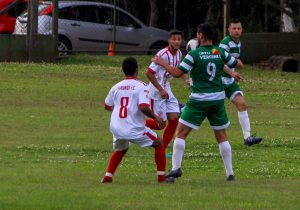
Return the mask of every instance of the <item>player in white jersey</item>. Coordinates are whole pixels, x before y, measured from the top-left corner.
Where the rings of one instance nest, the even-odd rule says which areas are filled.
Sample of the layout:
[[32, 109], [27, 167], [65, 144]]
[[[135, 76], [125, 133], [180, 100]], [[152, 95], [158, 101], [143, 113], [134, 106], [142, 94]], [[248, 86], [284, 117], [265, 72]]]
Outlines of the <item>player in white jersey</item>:
[[[151, 101], [151, 108], [154, 113], [162, 117], [164, 121], [164, 128], [166, 123], [166, 120], [168, 120], [168, 124], [164, 130], [163, 139], [164, 144], [165, 148], [166, 148], [172, 139], [174, 135], [178, 122], [179, 115], [180, 109], [178, 101], [172, 92], [170, 82], [173, 76], [166, 71], [163, 67], [152, 62], [148, 68], [146, 74], [150, 81], [149, 86], [150, 95]], [[181, 61], [182, 57], [182, 51], [181, 53], [180, 48], [182, 41], [182, 32], [174, 30], [170, 32], [168, 43], [169, 41], [169, 46], [159, 51], [157, 55], [163, 58], [169, 65], [173, 67], [177, 67]], [[152, 120], [148, 119], [146, 123], [147, 126], [153, 129], [158, 129], [156, 123]], [[185, 74], [183, 78], [188, 85], [189, 83], [188, 78]]]
[[137, 61], [133, 58], [129, 57], [124, 60], [122, 64], [122, 69], [126, 77], [125, 79], [113, 86], [105, 100], [105, 109], [111, 111], [112, 111], [110, 125], [110, 130], [113, 135], [113, 147], [114, 151], [110, 159], [108, 167], [105, 175], [101, 182], [104, 183], [108, 183], [112, 182], [112, 177], [119, 164], [129, 148], [130, 143], [136, 144], [143, 148], [144, 147], [155, 147], [155, 160], [157, 167], [158, 182], [166, 182], [165, 173], [166, 162], [165, 151], [162, 140], [149, 128], [145, 126], [146, 116], [152, 119], [160, 126], [162, 126], [162, 119], [153, 113], [150, 108], [148, 93], [149, 93], [146, 84], [136, 79], [138, 71]]

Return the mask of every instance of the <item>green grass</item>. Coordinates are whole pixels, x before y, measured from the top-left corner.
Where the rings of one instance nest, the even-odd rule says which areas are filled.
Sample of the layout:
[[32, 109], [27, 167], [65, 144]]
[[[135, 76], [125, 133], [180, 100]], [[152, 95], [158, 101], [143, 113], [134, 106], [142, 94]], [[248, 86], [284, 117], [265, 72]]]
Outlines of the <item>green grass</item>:
[[[156, 183], [155, 168], [152, 149], [140, 149], [135, 146], [131, 148], [117, 172], [112, 185], [101, 185], [98, 180], [103, 176], [112, 148], [112, 138], [108, 128], [111, 114], [102, 108], [102, 104], [110, 88], [124, 77], [119, 69], [123, 57], [113, 57], [73, 56], [56, 64], [1, 63], [0, 72], [0, 209], [299, 209], [300, 183], [300, 74], [257, 69], [248, 65], [242, 74], [246, 81], [240, 83], [248, 103], [252, 130], [265, 139], [261, 144], [250, 147], [244, 146], [235, 108], [227, 100], [226, 105], [231, 124], [228, 134], [233, 150], [233, 158], [236, 180], [232, 183], [226, 183], [223, 166], [213, 134], [206, 121], [200, 131], [193, 131], [187, 140], [187, 145], [183, 163], [183, 177], [173, 185], [160, 185]], [[185, 102], [189, 94], [187, 90], [182, 88], [184, 81], [173, 79], [173, 91], [181, 102]], [[140, 68], [140, 79], [146, 81], [143, 71], [149, 66], [150, 56], [138, 57]], [[168, 159], [168, 169], [172, 161]]]

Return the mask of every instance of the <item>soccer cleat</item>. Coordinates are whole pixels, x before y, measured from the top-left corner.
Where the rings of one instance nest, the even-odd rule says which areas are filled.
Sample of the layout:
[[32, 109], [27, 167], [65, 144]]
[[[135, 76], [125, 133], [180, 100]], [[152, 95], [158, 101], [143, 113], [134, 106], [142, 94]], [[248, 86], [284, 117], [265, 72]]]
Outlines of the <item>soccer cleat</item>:
[[171, 170], [166, 176], [166, 177], [170, 177], [177, 178], [182, 176], [182, 172], [181, 168], [179, 168], [175, 170]]
[[259, 144], [262, 140], [262, 138], [257, 137], [253, 135], [251, 136], [250, 136], [246, 139], [244, 140], [244, 144], [248, 146], [251, 146], [255, 144]]
[[172, 158], [172, 153], [167, 153], [165, 154], [166, 158]]
[[175, 178], [173, 177], [165, 177], [165, 179], [163, 180], [158, 180], [158, 183], [163, 184], [161, 183], [173, 184], [175, 182]]
[[226, 180], [229, 181], [234, 181], [235, 178], [234, 175], [229, 175]]
[[105, 175], [101, 181], [101, 183], [105, 183], [103, 184], [108, 183], [112, 183], [112, 177], [106, 176]]

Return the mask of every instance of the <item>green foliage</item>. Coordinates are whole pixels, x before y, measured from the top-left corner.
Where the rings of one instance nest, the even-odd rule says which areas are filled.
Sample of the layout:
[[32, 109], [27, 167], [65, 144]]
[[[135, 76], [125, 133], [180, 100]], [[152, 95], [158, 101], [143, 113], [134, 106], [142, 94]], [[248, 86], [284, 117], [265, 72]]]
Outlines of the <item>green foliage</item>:
[[[123, 57], [115, 57], [74, 56], [55, 64], [1, 63], [0, 80], [0, 209], [299, 209], [300, 163], [300, 97], [300, 74], [257, 69], [249, 66], [241, 73], [246, 80], [240, 83], [248, 103], [253, 132], [265, 139], [261, 144], [250, 147], [243, 146], [242, 132], [239, 125], [235, 108], [227, 101], [227, 109], [231, 124], [228, 134], [233, 150], [233, 157], [236, 181], [226, 184], [223, 166], [213, 134], [206, 121], [200, 131], [193, 131], [187, 140], [187, 146], [183, 164], [183, 177], [173, 185], [160, 185], [156, 183], [155, 168], [152, 149], [139, 149], [134, 145], [129, 151], [114, 178], [114, 183], [110, 185], [102, 185], [98, 182], [103, 175], [112, 149], [112, 139], [109, 130], [110, 113], [102, 109], [102, 103], [110, 88], [124, 77], [119, 69]], [[188, 90], [183, 88], [183, 80], [172, 79], [174, 94], [184, 103], [188, 96]], [[138, 57], [140, 72], [140, 79], [146, 81], [143, 73], [150, 62], [150, 56]], [[168, 159], [168, 169], [172, 161]]]

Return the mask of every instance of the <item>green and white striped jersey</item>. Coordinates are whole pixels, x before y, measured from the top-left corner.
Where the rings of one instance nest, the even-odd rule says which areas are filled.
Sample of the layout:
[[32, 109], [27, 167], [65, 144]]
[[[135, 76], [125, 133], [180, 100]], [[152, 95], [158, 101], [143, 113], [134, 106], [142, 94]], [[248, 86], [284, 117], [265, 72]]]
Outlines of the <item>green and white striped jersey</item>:
[[[236, 42], [232, 39], [230, 35], [228, 35], [220, 42], [219, 47], [223, 48], [225, 50], [232, 56], [239, 59], [240, 55], [241, 42]], [[234, 81], [234, 80], [231, 76], [224, 72], [223, 73], [222, 77], [227, 77], [223, 79], [224, 84], [229, 83], [235, 82]], [[231, 70], [235, 70], [233, 67]], [[231, 79], [226, 79], [229, 78]], [[227, 81], [229, 82], [226, 82]]]
[[233, 57], [227, 52], [221, 48], [216, 46], [210, 45], [205, 45], [198, 48], [189, 52], [180, 64], [178, 68], [186, 73], [190, 72], [191, 92], [192, 92], [190, 98], [201, 101], [213, 101], [222, 100], [225, 98], [225, 94], [223, 88], [221, 77], [223, 70], [225, 64], [232, 68], [236, 66], [237, 60]]

